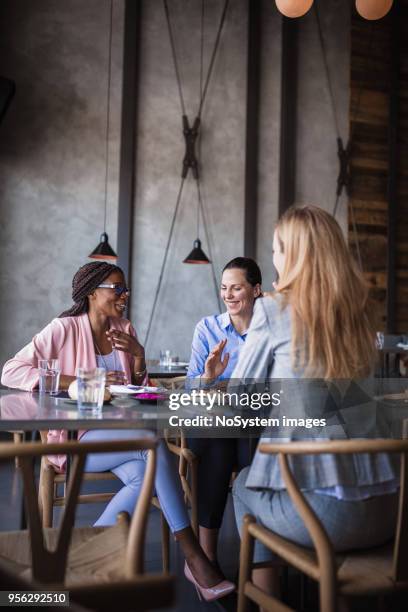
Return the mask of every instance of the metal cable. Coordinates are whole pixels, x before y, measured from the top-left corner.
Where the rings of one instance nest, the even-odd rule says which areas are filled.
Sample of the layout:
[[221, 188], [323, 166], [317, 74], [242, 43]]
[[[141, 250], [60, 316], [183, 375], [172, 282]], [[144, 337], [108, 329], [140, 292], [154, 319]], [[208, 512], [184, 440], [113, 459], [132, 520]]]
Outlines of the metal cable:
[[363, 268], [361, 254], [360, 250], [358, 233], [356, 224], [355, 217], [354, 207], [350, 204], [351, 217], [356, 247], [359, 266], [361, 271], [363, 271]]
[[340, 198], [340, 197], [341, 196], [336, 194], [336, 198], [334, 207], [333, 212], [333, 216], [336, 217], [337, 210]]
[[330, 72], [328, 64], [327, 51], [324, 39], [323, 34], [318, 7], [318, 2], [314, 2], [314, 12], [316, 17], [316, 21], [318, 30], [319, 40], [321, 48], [323, 59], [325, 72], [328, 85], [329, 92], [335, 127], [337, 138], [340, 138], [340, 132], [336, 107], [332, 84], [330, 76]]
[[[351, 125], [351, 129], [350, 133], [349, 142], [351, 142], [354, 134], [355, 125], [360, 109], [361, 103], [361, 99], [363, 88], [363, 83], [361, 83], [358, 93], [354, 116], [350, 118]], [[373, 39], [374, 26], [374, 22], [370, 22], [370, 29], [369, 36], [368, 51], [365, 60], [365, 67], [364, 72], [366, 72], [371, 55]]]
[[199, 95], [199, 103], [200, 105], [203, 94], [203, 71], [204, 49], [204, 0], [202, 0], [201, 5], [201, 32], [200, 55], [200, 72]]
[[216, 277], [214, 260], [209, 232], [207, 224], [204, 206], [201, 191], [199, 178], [196, 182], [197, 186], [197, 190], [199, 206], [202, 215], [205, 235], [208, 247], [208, 251], [209, 255], [213, 281], [219, 312], [221, 312], [222, 308], [219, 292], [219, 285]]
[[175, 46], [172, 28], [167, 0], [163, 0], [170, 41], [173, 60], [176, 75], [176, 79], [178, 87], [180, 102], [182, 113], [183, 115], [187, 115], [186, 114], [185, 104], [183, 94], [180, 74]]
[[176, 203], [175, 209], [173, 215], [169, 234], [168, 239], [166, 246], [163, 260], [159, 277], [149, 321], [146, 334], [145, 341], [145, 347], [147, 347], [148, 340], [150, 335], [151, 327], [160, 291], [164, 272], [168, 256], [176, 219], [178, 211], [184, 184], [185, 180], [183, 177], [181, 181]]
[[229, 3], [229, 0], [225, 0], [224, 7], [222, 13], [220, 22], [211, 58], [204, 87], [200, 102], [199, 109], [197, 115], [200, 119], [208, 88], [209, 83], [212, 73], [216, 55], [219, 45], [221, 35], [225, 21], [227, 11]]
[[[314, 2], [314, 8], [320, 43], [328, 86], [337, 138], [340, 138], [340, 132], [337, 112], [328, 62], [327, 54], [327, 50], [324, 38], [317, 2]], [[361, 270], [363, 270], [362, 261], [359, 243], [357, 227], [355, 220], [355, 212], [351, 197], [349, 201], [352, 220], [353, 230], [355, 238], [358, 261]], [[351, 118], [351, 128], [349, 138], [349, 143], [352, 142], [353, 134], [355, 126], [355, 122], [359, 114], [363, 85], [361, 84], [358, 92], [357, 101], [354, 118]], [[371, 49], [372, 45], [374, 24], [371, 24], [369, 38], [368, 53], [366, 57], [366, 63], [368, 63], [368, 59], [371, 55]], [[336, 195], [333, 211], [333, 216], [336, 216], [340, 200], [340, 195]]]
[[108, 184], [109, 153], [109, 143], [110, 121], [110, 103], [111, 81], [111, 67], [112, 45], [113, 14], [113, 0], [111, 0], [110, 5], [109, 39], [108, 54], [108, 69], [107, 92], [107, 105], [106, 124], [105, 147], [105, 181], [104, 204], [104, 232], [106, 232], [107, 206]]

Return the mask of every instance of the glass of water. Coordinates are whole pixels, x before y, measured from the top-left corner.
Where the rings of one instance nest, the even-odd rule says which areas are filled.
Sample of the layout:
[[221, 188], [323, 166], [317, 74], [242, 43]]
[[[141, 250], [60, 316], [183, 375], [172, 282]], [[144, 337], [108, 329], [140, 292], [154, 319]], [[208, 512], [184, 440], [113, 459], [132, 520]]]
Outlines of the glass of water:
[[382, 332], [377, 332], [376, 335], [376, 345], [377, 349], [382, 350], [384, 347], [384, 333]]
[[168, 348], [167, 350], [161, 350], [160, 353], [160, 358], [159, 365], [168, 367], [171, 363], [171, 352]]
[[39, 378], [39, 390], [40, 394], [48, 393], [51, 395], [57, 395], [59, 390], [60, 369], [59, 365], [59, 361], [56, 359], [51, 359], [47, 360], [38, 360]]
[[89, 412], [95, 415], [100, 415], [102, 412], [104, 397], [106, 372], [104, 368], [97, 368], [91, 369], [77, 368], [78, 400], [78, 411]]

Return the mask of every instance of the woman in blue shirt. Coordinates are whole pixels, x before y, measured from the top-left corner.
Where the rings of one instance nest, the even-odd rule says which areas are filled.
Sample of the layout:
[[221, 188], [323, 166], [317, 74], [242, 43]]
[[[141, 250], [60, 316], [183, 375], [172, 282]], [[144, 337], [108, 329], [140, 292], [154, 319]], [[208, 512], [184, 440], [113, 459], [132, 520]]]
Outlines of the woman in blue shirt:
[[[219, 381], [229, 379], [236, 365], [240, 351], [245, 342], [247, 331], [251, 321], [255, 301], [261, 294], [262, 275], [256, 262], [250, 258], [238, 257], [229, 262], [223, 269], [220, 294], [227, 309], [224, 313], [203, 318], [196, 326], [192, 343], [192, 351], [187, 375], [189, 388], [211, 386]], [[199, 457], [198, 472], [198, 513], [200, 542], [209, 559], [217, 565], [217, 551], [218, 531], [221, 525], [227, 498], [232, 471], [237, 467], [242, 468], [250, 463], [249, 439], [236, 439], [194, 438], [188, 440], [189, 448]]]

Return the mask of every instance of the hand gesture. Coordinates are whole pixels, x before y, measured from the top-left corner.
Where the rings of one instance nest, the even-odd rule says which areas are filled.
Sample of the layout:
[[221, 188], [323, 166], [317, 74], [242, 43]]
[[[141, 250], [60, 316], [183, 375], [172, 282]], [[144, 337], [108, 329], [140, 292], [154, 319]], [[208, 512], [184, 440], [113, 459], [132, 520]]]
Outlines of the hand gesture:
[[123, 332], [115, 329], [111, 329], [105, 333], [112, 345], [112, 348], [129, 353], [136, 358], [144, 358], [145, 355], [143, 346], [141, 345], [135, 337]]
[[127, 376], [126, 378], [125, 372], [121, 371], [107, 371], [106, 374], [105, 384], [106, 386], [115, 385], [127, 385], [128, 383]]
[[228, 364], [229, 360], [229, 353], [225, 353], [224, 357], [222, 359], [222, 354], [228, 340], [226, 339], [219, 342], [212, 350], [206, 360], [205, 365], [204, 374], [203, 378], [213, 380], [219, 377], [225, 370]]

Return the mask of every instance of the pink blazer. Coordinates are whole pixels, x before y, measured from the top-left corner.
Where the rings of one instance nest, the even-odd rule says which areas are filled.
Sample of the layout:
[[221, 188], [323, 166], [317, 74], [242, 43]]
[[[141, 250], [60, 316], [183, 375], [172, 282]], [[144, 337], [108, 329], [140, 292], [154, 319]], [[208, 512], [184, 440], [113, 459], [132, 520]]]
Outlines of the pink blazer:
[[[31, 391], [37, 388], [39, 383], [38, 360], [45, 359], [58, 358], [60, 362], [61, 374], [75, 376], [78, 367], [89, 369], [97, 367], [92, 332], [87, 313], [76, 317], [55, 318], [40, 332], [34, 336], [33, 340], [17, 353], [14, 358], [7, 361], [4, 366], [1, 379], [1, 383], [6, 386], [23, 390]], [[131, 380], [134, 362], [133, 356], [122, 351], [118, 351], [122, 368], [129, 380]], [[111, 328], [125, 332], [136, 337], [135, 331], [128, 320], [119, 318], [110, 318]], [[48, 442], [64, 442], [67, 438], [66, 431], [58, 430], [51, 430], [48, 434]], [[65, 462], [65, 456], [49, 457], [58, 468], [63, 469]], [[80, 437], [84, 432], [79, 432]], [[146, 376], [144, 383], [148, 381]]]

